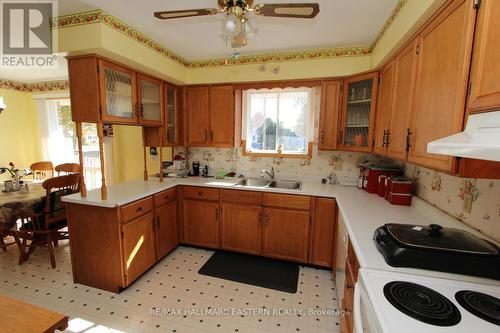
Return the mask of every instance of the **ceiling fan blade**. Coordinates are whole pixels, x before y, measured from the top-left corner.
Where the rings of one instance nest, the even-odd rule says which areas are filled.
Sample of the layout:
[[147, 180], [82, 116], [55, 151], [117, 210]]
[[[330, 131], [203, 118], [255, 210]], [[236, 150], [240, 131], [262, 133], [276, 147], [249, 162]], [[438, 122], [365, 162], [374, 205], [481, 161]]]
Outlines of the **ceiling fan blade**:
[[259, 4], [254, 7], [254, 12], [258, 15], [274, 17], [303, 18], [314, 18], [319, 12], [319, 3], [289, 3], [287, 4]]
[[163, 19], [171, 19], [189, 17], [201, 16], [210, 15], [214, 15], [220, 12], [216, 9], [212, 8], [207, 8], [205, 9], [197, 9], [185, 10], [171, 11], [167, 11], [155, 12], [154, 15], [156, 18]]

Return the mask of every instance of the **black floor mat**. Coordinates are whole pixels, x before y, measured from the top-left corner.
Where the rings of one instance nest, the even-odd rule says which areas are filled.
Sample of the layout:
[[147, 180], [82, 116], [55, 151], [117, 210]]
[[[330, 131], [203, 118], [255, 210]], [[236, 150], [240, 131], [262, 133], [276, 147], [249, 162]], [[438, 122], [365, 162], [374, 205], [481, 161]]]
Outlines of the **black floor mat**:
[[256, 256], [229, 252], [216, 251], [197, 273], [210, 276], [276, 290], [291, 293], [297, 293], [299, 266], [295, 264]]

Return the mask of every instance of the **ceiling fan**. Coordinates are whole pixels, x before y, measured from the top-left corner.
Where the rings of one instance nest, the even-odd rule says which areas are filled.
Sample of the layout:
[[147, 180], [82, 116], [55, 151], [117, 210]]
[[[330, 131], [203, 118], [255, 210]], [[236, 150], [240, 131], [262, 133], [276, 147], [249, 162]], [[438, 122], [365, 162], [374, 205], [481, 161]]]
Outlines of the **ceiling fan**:
[[227, 42], [230, 41], [233, 48], [237, 48], [247, 45], [247, 39], [252, 39], [255, 35], [256, 31], [250, 24], [246, 15], [248, 13], [252, 13], [256, 15], [270, 17], [299, 18], [313, 19], [319, 12], [319, 3], [303, 3], [259, 4], [253, 5], [254, 0], [218, 0], [218, 4], [219, 8], [191, 9], [187, 10], [165, 11], [155, 12], [154, 16], [160, 19], [170, 19], [221, 14], [226, 14], [224, 26], [224, 36]]

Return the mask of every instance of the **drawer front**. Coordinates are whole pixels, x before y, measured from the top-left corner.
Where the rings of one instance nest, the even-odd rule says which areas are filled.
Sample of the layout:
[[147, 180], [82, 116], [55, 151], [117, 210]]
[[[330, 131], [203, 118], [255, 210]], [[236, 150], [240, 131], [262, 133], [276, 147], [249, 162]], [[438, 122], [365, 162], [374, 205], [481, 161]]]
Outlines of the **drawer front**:
[[202, 200], [213, 201], [218, 201], [219, 199], [219, 190], [214, 188], [199, 187], [191, 186], [185, 186], [187, 187], [183, 187], [183, 197], [185, 198]]
[[171, 202], [177, 199], [177, 192], [176, 188], [172, 188], [154, 195], [154, 205], [155, 207], [159, 207], [166, 204]]
[[311, 204], [311, 197], [306, 196], [292, 195], [278, 194], [268, 193], [264, 193], [263, 198], [263, 205], [267, 207], [272, 207], [287, 208], [299, 210], [310, 210]]
[[224, 202], [239, 203], [255, 205], [259, 206], [262, 205], [262, 197], [263, 197], [261, 192], [255, 192], [240, 190], [221, 190], [222, 201]]
[[153, 210], [153, 197], [147, 197], [147, 198], [139, 200], [121, 207], [122, 223], [124, 223], [149, 212]]

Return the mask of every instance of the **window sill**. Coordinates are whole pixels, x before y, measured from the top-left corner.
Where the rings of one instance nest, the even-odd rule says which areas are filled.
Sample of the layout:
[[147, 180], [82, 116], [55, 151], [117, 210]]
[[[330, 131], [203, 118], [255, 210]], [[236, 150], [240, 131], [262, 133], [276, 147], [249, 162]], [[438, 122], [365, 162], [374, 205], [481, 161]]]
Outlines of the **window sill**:
[[313, 143], [309, 141], [307, 152], [300, 154], [281, 153], [273, 152], [268, 153], [260, 152], [250, 152], [246, 151], [245, 147], [246, 145], [244, 140], [243, 139], [242, 146], [243, 147], [242, 154], [244, 156], [262, 157], [275, 158], [291, 158], [308, 159], [312, 158], [312, 147]]

